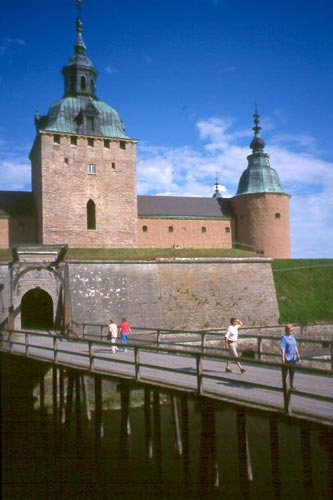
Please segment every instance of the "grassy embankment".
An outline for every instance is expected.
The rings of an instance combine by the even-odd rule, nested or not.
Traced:
[[[333,318],[333,259],[306,259],[280,260],[276,259],[272,263],[273,274],[275,283],[280,315],[280,321],[283,323],[287,322],[307,324],[315,322],[332,322]]]
[[[306,324],[319,321],[333,321],[333,259],[307,259],[281,260],[277,259],[272,261],[272,266],[280,312],[280,319],[282,323],[289,322]],[[257,255],[244,251],[231,249],[227,250],[218,249],[69,249],[66,258],[70,260],[151,260],[165,258],[171,258],[236,257],[249,257]],[[12,257],[11,250],[0,250],[0,261],[10,261]]]

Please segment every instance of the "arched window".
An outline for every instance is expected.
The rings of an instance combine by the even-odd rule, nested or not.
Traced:
[[[201,229],[201,233],[206,233],[207,230],[205,226],[202,226]]]
[[[81,76],[81,90],[86,90],[86,80],[85,76]]]
[[[90,199],[87,204],[87,229],[90,230],[95,230],[96,228],[96,207],[94,202]]]
[[[142,227],[142,231],[144,232],[148,232],[148,227],[149,226],[145,225],[143,226]]]

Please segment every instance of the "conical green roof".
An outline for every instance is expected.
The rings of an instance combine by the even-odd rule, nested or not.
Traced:
[[[277,193],[286,194],[282,187],[278,173],[274,169],[270,167],[268,154],[264,152],[265,143],[260,136],[259,116],[256,110],[254,117],[255,126],[253,127],[254,133],[254,137],[250,145],[252,152],[247,158],[248,160],[248,166],[241,176],[236,196],[245,194],[264,193]]]

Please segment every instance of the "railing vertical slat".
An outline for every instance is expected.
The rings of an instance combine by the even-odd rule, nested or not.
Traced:
[[[202,366],[202,358],[201,354],[197,354],[196,356],[196,360],[197,378],[197,390],[199,395],[201,395],[203,390],[203,385]]]
[[[135,372],[136,380],[140,380],[140,352],[138,347],[136,345],[134,348],[135,370]]]

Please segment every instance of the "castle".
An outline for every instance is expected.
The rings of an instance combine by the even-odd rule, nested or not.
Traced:
[[[89,248],[181,247],[186,248],[238,248],[247,249],[271,258],[290,258],[289,196],[282,188],[278,173],[270,167],[269,156],[264,150],[266,144],[260,136],[261,129],[257,110],[254,115],[254,136],[250,146],[252,151],[247,158],[248,164],[240,178],[237,193],[231,198],[222,198],[217,185],[213,197],[185,197],[136,195],[136,140],[126,135],[124,125],[116,110],[98,99],[96,92],[97,71],[88,57],[82,34],[82,23],[79,14],[76,25],[77,36],[73,55],[63,69],[64,91],[63,98],[52,103],[46,116],[35,115],[36,135],[30,154],[32,183],[32,192],[0,192],[0,248],[7,248],[23,244],[53,245],[66,244],[70,247]]]

